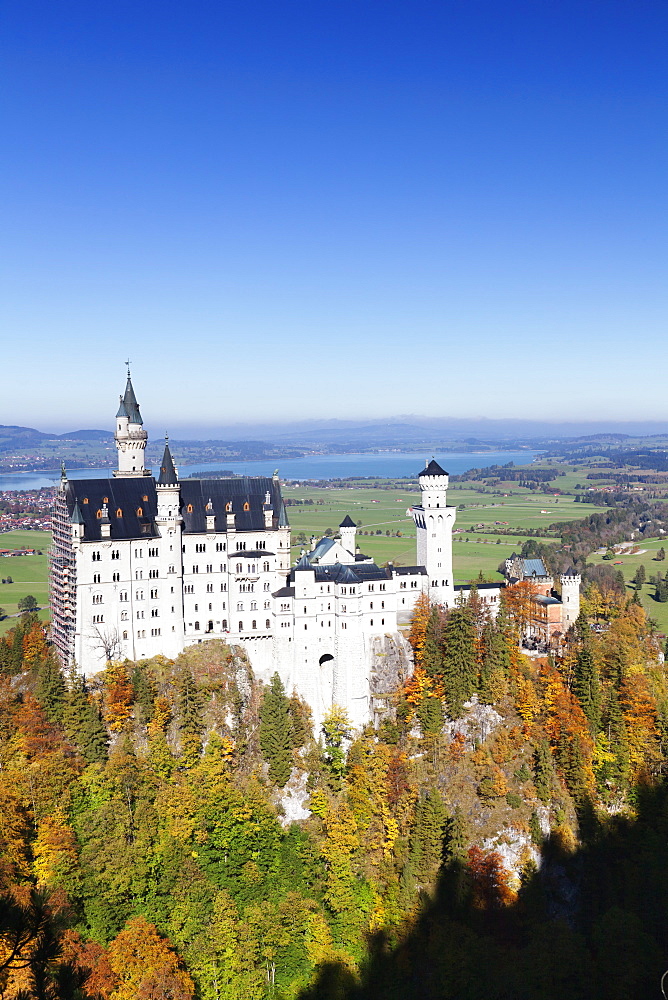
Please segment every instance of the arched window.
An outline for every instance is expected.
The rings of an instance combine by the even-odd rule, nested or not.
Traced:
[[[145,494],[142,498],[144,502],[148,502],[148,496],[146,495]]]
[[[249,501],[245,501],[243,507],[244,511],[246,511],[250,510],[250,506],[248,502]]]
[[[265,561],[263,564],[263,570],[264,572],[268,572],[270,568],[270,565],[268,561]]]
[[[200,625],[199,621],[196,621],[194,625],[195,630],[198,631],[200,630]]]
[[[222,623],[222,627],[223,631],[227,631],[228,626],[227,621],[226,619],[223,619]]]
[[[88,502],[89,502],[87,497],[84,497],[82,501],[83,504],[88,504]]]
[[[257,627],[257,623],[256,620],[253,620],[252,623],[252,629],[254,629],[254,631]]]
[[[103,496],[103,502],[104,504],[108,504],[109,500],[109,498],[105,496],[104,498]]]
[[[265,626],[266,630],[270,629],[270,619],[266,619]]]
[[[120,508],[118,508],[116,512],[116,517],[118,518],[122,518],[122,509]]]
[[[225,508],[226,512],[231,512],[232,510],[232,504],[231,502],[227,502]]]
[[[101,519],[102,517],[102,511],[99,509],[98,508],[96,515],[97,519]]]
[[[188,504],[186,509],[188,513],[192,513],[193,512],[193,508],[192,504]]]
[[[241,621],[240,620],[238,624],[239,628],[239,632],[243,632],[243,622]]]
[[[128,638],[128,633],[127,631],[123,631],[123,640],[127,640]]]

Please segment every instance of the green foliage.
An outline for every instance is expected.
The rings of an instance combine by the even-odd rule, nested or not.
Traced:
[[[551,795],[553,771],[552,758],[549,746],[546,740],[540,740],[537,745],[534,752],[534,782],[538,796],[541,802],[546,804],[550,801]]]
[[[601,720],[601,689],[599,673],[593,654],[589,648],[583,647],[578,651],[575,666],[574,675],[575,679],[574,690],[589,724],[590,732],[594,735],[599,731]]]
[[[29,612],[37,610],[38,606],[36,599],[32,594],[26,595],[18,601],[18,611]]]
[[[475,653],[475,629],[472,612],[469,607],[462,605],[453,608],[449,611],[444,630],[443,681],[448,709],[448,713],[453,720],[461,715],[464,703],[475,690],[478,674]]]
[[[106,760],[107,752],[107,734],[98,710],[91,700],[87,691],[84,678],[73,671],[70,681],[70,687],[63,710],[62,720],[65,731],[69,739],[78,749],[87,764],[97,764]]]
[[[178,696],[178,707],[180,727],[180,731],[187,736],[198,736],[203,730],[202,706],[202,696],[198,688],[190,668],[184,665],[181,669],[177,678]]]
[[[279,674],[275,673],[271,679],[270,687],[265,688],[260,714],[259,741],[265,761],[269,764],[269,778],[281,787],[285,785],[291,773],[293,740],[296,736],[293,728],[294,718],[290,711],[291,707],[290,701],[286,696]]]
[[[35,694],[50,722],[55,723],[62,722],[67,698],[66,686],[59,666],[53,654],[49,653],[43,662],[38,668]]]
[[[509,806],[514,809],[518,809],[522,807],[523,803],[522,799],[517,793],[513,792],[508,792],[506,795],[506,801]]]

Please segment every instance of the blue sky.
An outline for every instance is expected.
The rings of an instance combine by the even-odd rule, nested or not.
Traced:
[[[145,2],[4,0],[0,14],[0,57],[3,65],[0,260],[3,376],[0,421],[56,429],[110,425],[128,354],[148,425],[178,430],[270,419],[392,415],[629,419],[666,419],[665,352],[667,306],[666,127],[668,5],[664,2],[507,1],[327,0]]]

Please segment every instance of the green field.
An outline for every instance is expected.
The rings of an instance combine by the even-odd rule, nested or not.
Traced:
[[[362,487],[330,488],[287,486],[283,491],[285,498],[313,500],[313,504],[289,506],[287,511],[292,530],[293,542],[302,531],[308,540],[313,535],[320,537],[328,527],[334,532],[347,513],[360,525],[356,539],[362,552],[371,556],[381,565],[389,560],[398,565],[413,565],[416,560],[416,539],[414,522],[406,516],[407,508],[419,501],[419,491],[402,489],[378,489]],[[502,579],[496,568],[502,560],[521,547],[527,535],[504,535],[493,531],[496,520],[509,522],[497,528],[539,528],[555,522],[578,519],[602,509],[593,505],[577,503],[570,497],[532,496],[523,490],[507,497],[496,497],[468,488],[458,488],[448,494],[451,504],[466,507],[457,511],[457,527],[466,529],[478,524],[484,525],[486,529],[454,535],[453,547],[455,580],[464,583],[477,577],[480,570],[491,580]],[[305,544],[294,544],[292,554],[295,559]],[[398,531],[402,532],[400,538],[392,536]],[[365,536],[364,531],[375,532]]]
[[[4,608],[5,614],[10,616],[17,613],[19,600],[31,593],[40,605],[48,605],[48,570],[47,553],[51,543],[51,534],[46,532],[16,530],[0,534],[0,548],[9,549],[34,548],[41,550],[43,555],[0,558],[0,581],[10,576],[14,582],[10,584],[0,582],[0,607]],[[0,635],[12,628],[16,620],[8,616],[0,621]],[[48,612],[45,608],[38,615],[43,620],[48,620]]]
[[[668,558],[662,561],[655,561],[654,557],[659,548],[668,549],[668,539],[654,538],[638,543],[639,553],[617,555],[613,563],[607,563],[623,573],[627,584],[627,591],[631,597],[635,589],[630,583],[639,565],[644,564],[647,580],[660,571],[664,577],[668,568]],[[661,632],[668,634],[668,603],[657,602],[653,597],[654,587],[647,582],[641,588],[640,595],[642,603],[650,618],[656,621]],[[589,563],[598,564],[603,562],[602,555],[592,554],[588,559]]]

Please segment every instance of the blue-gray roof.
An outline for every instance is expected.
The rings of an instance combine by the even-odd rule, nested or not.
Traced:
[[[335,544],[334,540],[330,538],[321,538],[314,549],[311,552],[307,553],[307,557],[311,563],[319,561]]]
[[[419,478],[426,476],[443,476],[448,474],[433,458],[419,474]]]
[[[542,577],[549,575],[541,558],[522,559],[523,569],[523,573],[525,577],[533,576]]]

